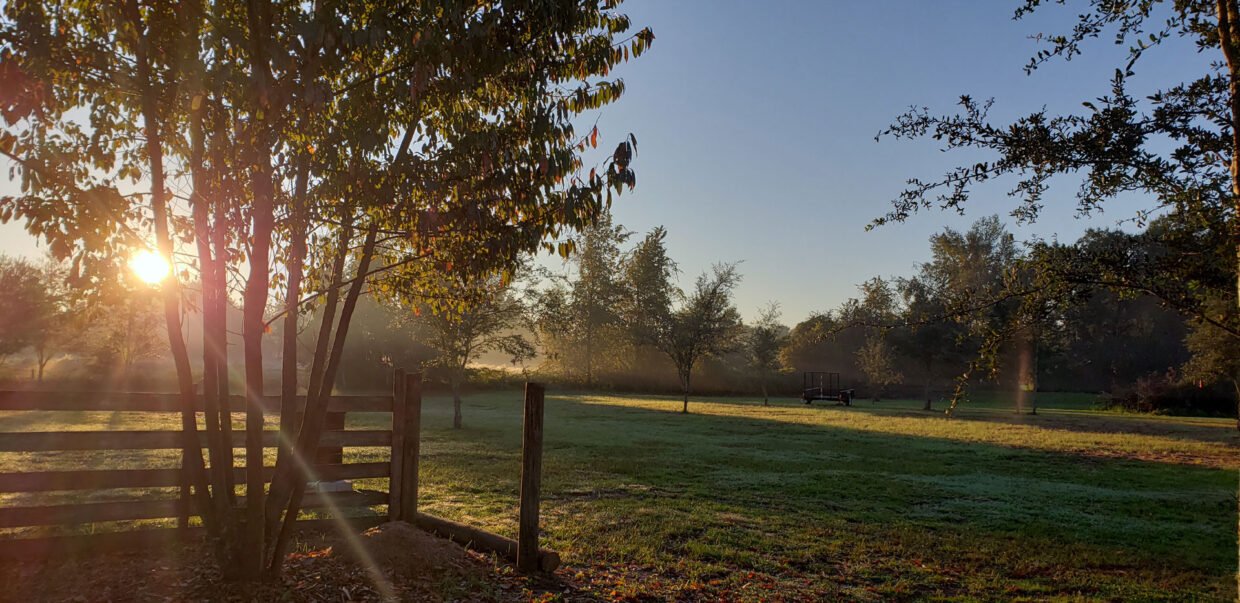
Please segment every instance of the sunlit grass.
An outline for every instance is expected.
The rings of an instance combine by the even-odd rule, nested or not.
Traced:
[[[965,407],[951,420],[912,401],[859,401],[853,408],[812,406],[785,399],[766,407],[750,399],[716,398],[690,402],[690,415],[680,415],[676,398],[655,396],[549,396],[547,406],[543,490],[544,544],[562,552],[572,571],[620,593],[652,592],[663,598],[697,586],[736,593],[756,576],[808,599],[835,593],[862,599],[945,597],[1019,598],[1077,597],[1133,599],[1231,596],[1234,590],[1238,437],[1232,420],[1149,416],[1091,411],[1087,397],[1043,396],[1037,416],[1015,415],[998,400]],[[429,397],[424,405],[421,509],[515,537],[521,415],[520,392],[472,395],[465,401],[465,429],[452,430],[450,401]],[[129,413],[0,413],[1,430],[120,429],[175,429],[177,417]],[[108,452],[90,461],[81,453],[0,454],[0,471],[176,463],[176,452]],[[386,429],[387,415],[350,415],[350,428]],[[386,460],[386,449],[346,449],[346,462]],[[387,480],[359,480],[357,486],[385,490]]]

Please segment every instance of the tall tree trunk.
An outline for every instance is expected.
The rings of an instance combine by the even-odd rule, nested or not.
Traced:
[[[592,371],[593,349],[593,330],[587,325],[586,340],[586,388],[589,389],[592,385]]]
[[[249,254],[249,271],[244,292],[243,337],[247,408],[246,429],[246,524],[242,558],[244,576],[258,578],[264,569],[264,501],[265,487],[262,437],[264,414],[264,386],[262,340],[266,327],[264,323],[270,276],[269,258],[274,227],[274,186],[269,125],[277,108],[273,101],[275,96],[268,58],[268,38],[271,34],[271,5],[263,0],[248,0],[246,9],[250,48],[249,58],[252,82],[250,101],[256,128],[251,160],[251,189],[253,197]]]
[[[931,389],[929,380],[927,379],[924,384],[923,389],[923,395],[925,400],[923,410],[929,411],[932,410]]]
[[[1031,408],[1031,414],[1036,414],[1036,357],[1037,351],[1036,335],[1033,327],[1025,327],[1018,335],[1018,354],[1019,358],[1018,373],[1018,387],[1016,401],[1016,413],[1024,414],[1026,408]]]
[[[1216,0],[1216,4],[1220,44],[1228,67],[1231,121],[1229,125],[1232,138],[1231,143],[1231,160],[1229,165],[1232,184],[1232,200],[1233,215],[1230,227],[1232,239],[1236,249],[1235,267],[1236,277],[1237,303],[1240,304],[1240,9],[1236,0]]]
[[[460,392],[463,369],[460,373],[454,370],[450,384],[452,390],[454,411],[453,426],[456,430],[462,428],[462,415],[461,408],[462,402]]]
[[[308,410],[318,397],[321,390],[324,370],[327,361],[339,298],[339,288],[333,284],[342,283],[344,266],[352,236],[352,208],[347,204],[341,207],[341,227],[338,234],[337,253],[332,264],[328,290],[316,340],[316,344],[309,377],[305,402],[302,406],[302,419],[298,427],[298,435],[288,454],[278,460],[272,480],[266,515],[266,534],[274,533],[281,525],[281,514],[298,486],[297,479],[304,474],[302,466],[311,461],[301,455],[302,445],[300,441],[305,427]],[[278,570],[283,553],[280,549],[282,536],[278,536],[270,554],[271,560],[268,570],[273,573]],[[285,519],[284,523],[289,526],[295,517]],[[304,488],[304,479],[300,485]]]
[[[683,397],[682,414],[688,412],[687,408],[690,389],[690,376],[689,371],[684,371],[681,376],[681,380]]]
[[[217,525],[211,512],[204,461],[198,437],[194,405],[196,393],[187,348],[181,327],[179,303],[180,295],[179,283],[174,267],[161,288],[166,328],[179,386],[183,443],[182,463],[188,472],[194,498],[198,504],[203,521],[212,537],[218,535]],[[157,245],[162,256],[172,267],[174,246],[171,237],[164,185],[162,137],[158,109],[158,93],[151,82],[151,68],[146,27],[135,0],[127,0],[125,10],[138,38],[135,52],[137,85],[140,96],[151,182],[151,206]]]
[[[222,573],[231,578],[239,572],[234,543],[229,543],[237,529],[232,506],[232,466],[231,443],[224,439],[220,420],[228,420],[221,416],[221,372],[227,378],[227,357],[217,337],[217,332],[225,332],[226,326],[218,323],[226,319],[219,315],[218,306],[226,297],[222,282],[215,273],[222,270],[222,249],[212,250],[210,211],[207,192],[210,186],[204,163],[205,147],[204,123],[205,93],[201,86],[200,62],[192,82],[194,98],[191,111],[191,171],[193,186],[190,202],[200,269],[202,320],[202,340],[204,420],[210,463],[209,476],[212,506],[220,525],[221,540],[216,546]]]
[[[221,434],[220,467],[224,474],[225,496],[231,509],[235,502],[235,479],[233,471],[225,469],[233,467],[231,390],[228,345],[228,310],[230,306],[227,293],[227,274],[224,257],[227,242],[226,229],[226,208],[221,204],[217,204],[214,214],[211,236],[216,255],[210,277],[215,280],[211,289],[216,293],[210,310],[212,314],[211,330],[204,332],[204,340],[209,337],[211,351],[216,357],[216,375],[219,419]]]
[[[1232,382],[1235,390],[1237,402],[1237,429],[1240,430],[1240,375],[1233,377]]]
[[[297,399],[298,383],[297,377],[299,309],[306,251],[306,239],[308,224],[304,203],[308,174],[308,162],[304,157],[299,165],[294,194],[294,215],[290,232],[290,254],[288,266],[288,280],[283,328],[283,345],[282,349],[280,431],[276,468],[287,467],[294,460],[287,457],[295,453],[293,449],[297,412],[304,412],[305,408]],[[283,550],[279,550],[280,546],[277,530],[285,499],[276,496],[273,477],[272,497],[265,508],[265,540],[269,548],[263,554],[271,559],[267,566],[268,573],[277,574],[282,566]]]
[[[767,385],[765,377],[761,382],[761,387],[762,393],[764,400],[764,406],[769,406],[769,399]]]
[[[320,390],[313,399],[308,395],[301,427],[298,434],[296,454],[311,463],[322,431],[331,390],[338,372],[352,316],[363,288],[375,248],[379,224],[372,222],[368,228],[354,278],[347,293],[332,343],[332,347]],[[292,532],[292,525],[299,511],[306,484],[305,474],[299,474],[294,485],[285,512],[284,521],[273,549],[274,555],[270,562],[273,567],[279,564]]]

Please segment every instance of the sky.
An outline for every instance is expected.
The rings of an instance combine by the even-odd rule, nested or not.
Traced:
[[[1125,62],[1125,51],[1107,39],[1094,40],[1072,62],[1055,61],[1027,76],[1021,68],[1045,44],[1029,37],[1040,32],[1067,32],[1077,8],[1052,6],[1027,20],[1011,21],[1017,1],[846,1],[628,0],[622,6],[637,28],[650,26],[657,37],[650,51],[612,73],[625,81],[626,95],[597,113],[581,115],[583,132],[597,119],[601,148],[611,148],[631,132],[638,140],[636,189],[615,199],[614,219],[639,235],[660,224],[668,230],[668,253],[679,263],[682,288],[715,262],[739,262],[744,279],[734,297],[743,318],[752,319],[766,302],[777,301],[789,326],[857,294],[857,285],[873,276],[909,276],[929,255],[928,237],[948,227],[963,229],[979,217],[999,213],[1019,241],[1040,237],[1072,241],[1090,227],[1117,227],[1150,202],[1139,198],[1117,199],[1104,214],[1078,220],[1072,196],[1076,182],[1063,180],[1048,193],[1042,217],[1033,225],[1019,225],[1007,215],[1015,203],[1005,195],[1012,181],[975,189],[965,215],[933,210],[914,215],[908,222],[864,230],[873,218],[884,214],[909,177],[932,178],[951,166],[975,162],[979,155],[941,153],[933,141],[874,140],[875,135],[912,104],[952,113],[960,94],[996,99],[992,117],[1003,122],[1045,107],[1051,114],[1082,111],[1081,103],[1107,94],[1112,73]],[[1201,72],[1210,59],[1183,44],[1148,54],[1136,68],[1135,90],[1150,90]],[[0,252],[31,255],[41,253],[18,224],[0,225]],[[0,178],[0,193],[15,192],[15,185]]]

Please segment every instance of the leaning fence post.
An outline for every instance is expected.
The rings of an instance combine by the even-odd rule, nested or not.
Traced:
[[[517,569],[523,572],[534,572],[539,568],[538,553],[539,529],[539,497],[542,457],[543,418],[545,389],[542,385],[527,382],[525,391],[522,448],[522,466],[520,479]]]
[[[400,514],[401,504],[402,452],[405,434],[402,428],[406,411],[405,371],[397,367],[394,371],[393,384],[392,417],[392,441],[390,455],[389,490],[389,521],[396,521],[402,519]]]
[[[400,516],[404,521],[413,522],[417,516],[420,443],[420,424],[422,401],[422,373],[407,374],[405,387],[406,407],[402,425],[403,436],[401,470]]]

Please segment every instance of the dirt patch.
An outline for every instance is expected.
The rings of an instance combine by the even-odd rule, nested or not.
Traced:
[[[225,583],[203,542],[195,542],[175,550],[126,552],[68,558],[0,562],[0,601],[466,601],[530,601],[557,595],[569,600],[588,600],[592,598],[553,575],[533,578],[517,575],[509,565],[402,523],[387,523],[359,535],[311,534],[300,537],[281,577],[257,583]]]

